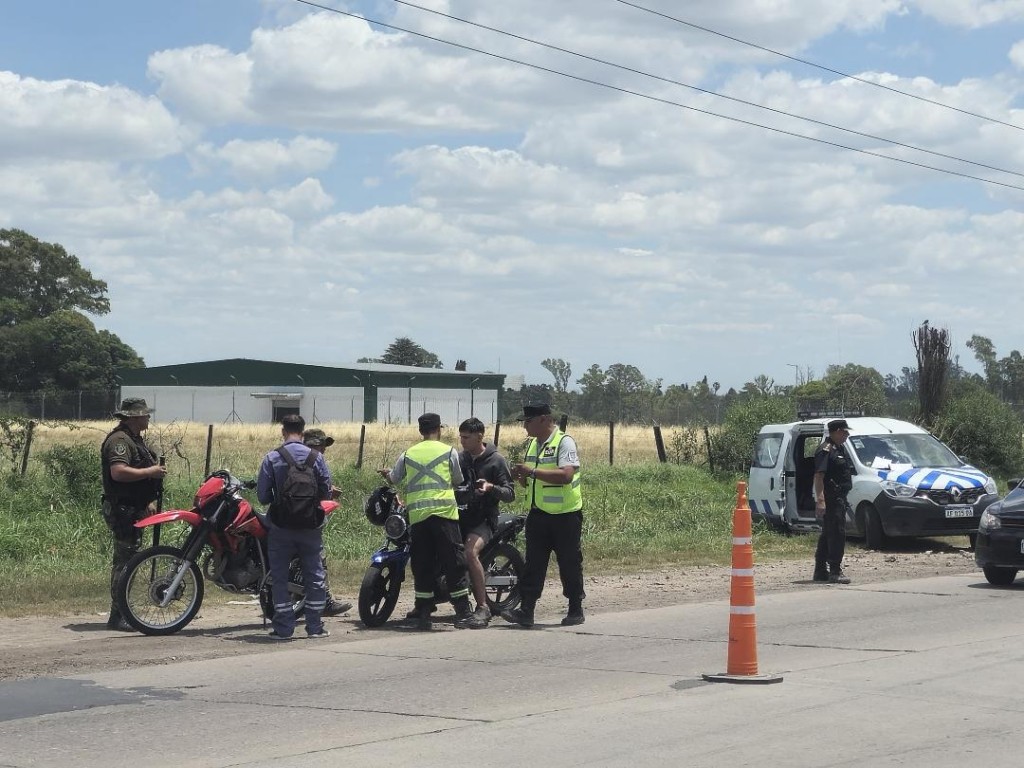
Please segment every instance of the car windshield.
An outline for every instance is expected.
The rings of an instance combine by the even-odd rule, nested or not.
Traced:
[[[849,437],[849,442],[861,463],[868,467],[883,468],[898,465],[917,467],[957,467],[962,465],[961,460],[941,442],[930,434],[892,434],[888,435],[857,435]]]

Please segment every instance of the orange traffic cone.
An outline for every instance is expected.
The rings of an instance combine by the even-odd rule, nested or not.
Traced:
[[[714,675],[704,674],[703,679],[714,682],[757,683],[763,684],[781,682],[783,677],[775,675],[758,675],[757,651],[751,514],[746,495],[746,482],[737,482],[737,501],[733,517],[733,542],[728,657],[726,673]]]

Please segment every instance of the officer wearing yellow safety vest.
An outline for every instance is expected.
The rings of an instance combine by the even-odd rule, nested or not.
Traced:
[[[409,616],[416,619],[418,629],[431,630],[431,613],[434,607],[437,564],[446,576],[450,596],[456,612],[455,626],[461,628],[472,614],[469,599],[468,577],[463,543],[459,525],[459,514],[454,488],[464,482],[457,451],[440,441],[441,421],[439,414],[426,413],[418,418],[419,431],[423,439],[399,456],[393,469],[379,469],[380,474],[394,484],[402,487],[405,505],[409,516],[412,547],[410,556],[415,588],[415,611]]]
[[[523,463],[516,464],[512,470],[513,477],[525,488],[530,507],[526,525],[526,550],[524,574],[520,582],[521,604],[519,608],[503,612],[502,617],[508,621],[528,628],[533,626],[535,605],[541,595],[551,553],[555,552],[565,597],[569,600],[568,612],[561,622],[565,626],[582,624],[585,620],[582,605],[585,596],[582,569],[582,498],[580,486],[580,466],[575,440],[558,429],[548,404],[525,405],[520,419],[530,438]]]

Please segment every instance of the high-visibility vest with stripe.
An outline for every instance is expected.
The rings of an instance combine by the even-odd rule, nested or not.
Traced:
[[[453,486],[449,461],[452,448],[438,441],[424,440],[410,447],[405,454],[405,476],[403,483],[405,494],[405,503],[411,525],[417,523],[432,515],[450,519],[458,520],[459,514]]]
[[[582,509],[582,495],[580,485],[580,469],[576,468],[572,481],[564,485],[553,485],[545,483],[541,479],[527,478],[527,494],[532,506],[550,514],[568,513]],[[541,470],[558,469],[558,455],[560,443],[566,434],[557,429],[541,450],[537,438],[531,438],[527,448],[525,460],[526,465]]]

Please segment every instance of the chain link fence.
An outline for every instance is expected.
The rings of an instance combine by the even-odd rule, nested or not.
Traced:
[[[0,415],[21,417],[39,421],[58,421],[109,420],[113,411],[118,407],[118,389],[105,390],[51,391],[25,392],[0,392]]]

